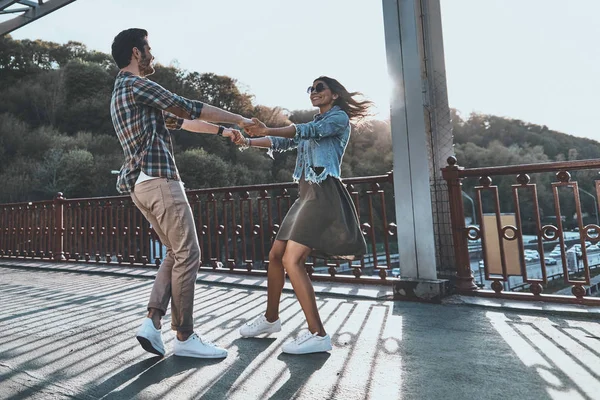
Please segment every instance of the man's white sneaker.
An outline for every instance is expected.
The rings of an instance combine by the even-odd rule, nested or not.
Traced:
[[[292,354],[306,354],[311,353],[324,352],[332,350],[331,340],[329,335],[322,337],[317,335],[317,333],[313,333],[306,331],[295,339],[284,344],[281,350],[285,353]]]
[[[138,330],[136,336],[142,347],[147,351],[160,356],[164,356],[165,350],[161,332],[161,330],[155,328],[151,318],[145,318],[141,326]]]
[[[225,358],[228,353],[225,349],[218,347],[212,343],[201,339],[196,333],[192,333],[186,341],[180,341],[176,338],[175,338],[173,350],[173,355],[179,356],[201,358]]]
[[[268,322],[264,315],[260,315],[260,316],[250,322],[248,322],[240,328],[239,332],[242,337],[254,337],[265,333],[269,334],[281,331],[281,323],[279,318],[274,322]]]

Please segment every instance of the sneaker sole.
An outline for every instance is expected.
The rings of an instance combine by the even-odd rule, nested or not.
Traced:
[[[183,353],[173,353],[174,356],[185,357],[197,358],[208,359],[213,359],[226,358],[228,354],[222,355],[202,355]]]
[[[244,338],[252,338],[257,337],[263,335],[268,335],[273,333],[277,333],[281,331],[281,329],[276,330],[262,332],[252,335],[245,335],[240,332],[240,335]]]
[[[246,335],[240,334],[242,338],[254,338],[262,336],[267,336],[273,333],[276,333],[280,331],[275,331],[277,332],[264,332],[252,335]]]
[[[310,351],[286,351],[282,349],[282,352],[288,354],[296,355],[311,354],[317,353],[328,352],[332,350],[332,347],[331,347],[327,349],[326,349]]]
[[[151,353],[161,356],[161,357],[164,356],[164,352],[161,352],[153,346],[151,342],[148,339],[141,336],[136,336],[137,339],[141,345],[144,350]]]

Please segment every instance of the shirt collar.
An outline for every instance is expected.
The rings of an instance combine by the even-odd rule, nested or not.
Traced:
[[[121,78],[121,79],[126,77],[133,76],[135,75],[132,72],[120,70],[117,75],[116,78]]]

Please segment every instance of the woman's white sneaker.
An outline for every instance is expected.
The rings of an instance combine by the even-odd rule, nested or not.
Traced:
[[[227,350],[221,348],[210,342],[201,339],[196,333],[192,333],[186,341],[179,341],[176,337],[174,341],[173,354],[179,356],[201,358],[225,358],[228,354]]]
[[[155,328],[151,318],[145,318],[141,326],[138,330],[136,336],[142,347],[147,351],[160,356],[164,356],[165,350],[161,332],[161,330]]]
[[[284,344],[281,350],[285,353],[292,354],[305,354],[321,352],[326,352],[332,350],[331,340],[329,334],[322,337],[317,335],[318,334],[307,331],[298,336],[297,338]]]
[[[254,337],[263,334],[268,334],[277,332],[281,331],[281,323],[279,318],[274,322],[268,322],[264,315],[260,315],[260,316],[250,322],[248,322],[240,328],[239,332],[242,337]]]

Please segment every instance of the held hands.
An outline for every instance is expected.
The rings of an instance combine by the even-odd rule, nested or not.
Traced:
[[[245,127],[244,128],[248,134],[252,137],[262,136],[266,136],[268,128],[265,124],[256,118],[252,118],[252,125]]]
[[[230,128],[224,128],[222,136],[224,137],[231,138],[232,142],[233,140],[233,138],[237,135],[241,135],[240,131],[236,129]]]
[[[250,137],[265,136],[267,135],[268,128],[265,124],[256,118],[251,119],[242,117],[237,123],[241,128],[245,130]],[[229,137],[234,144],[241,146],[241,150],[248,148],[249,144],[249,139],[242,134],[239,130],[230,129],[231,133],[226,135],[227,130],[223,132],[223,136]]]
[[[241,118],[237,123],[242,129],[246,130],[254,126],[255,124],[255,122],[251,119],[243,117],[241,117]]]
[[[247,138],[243,136],[241,132],[236,130],[233,136],[230,137],[231,141],[235,144],[239,146],[248,146],[248,140]]]

